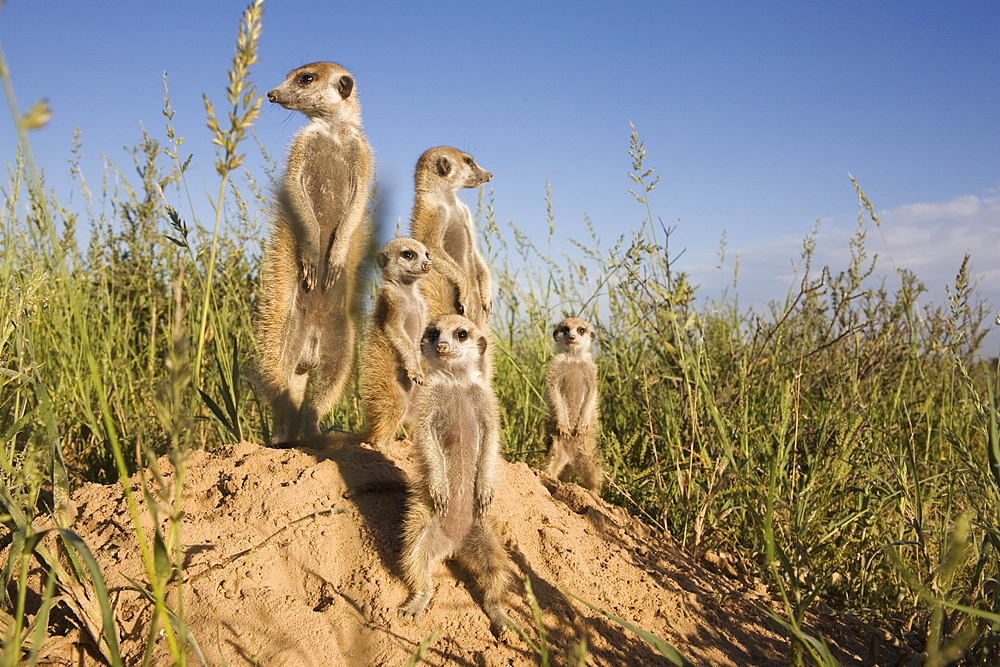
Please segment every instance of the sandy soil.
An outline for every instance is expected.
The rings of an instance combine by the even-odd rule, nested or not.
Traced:
[[[412,465],[408,442],[401,441],[385,454],[358,444],[327,452],[272,449],[245,442],[213,453],[192,453],[184,482],[182,536],[185,552],[184,617],[208,665],[403,665],[426,638],[441,630],[423,657],[427,664],[477,666],[541,664],[526,642],[513,633],[498,641],[491,635],[473,583],[456,565],[444,564],[435,573],[436,592],[425,614],[413,624],[398,620],[396,609],[408,596],[398,573],[400,523],[406,495],[401,481]],[[672,540],[575,485],[557,482],[524,464],[504,464],[493,513],[519,578],[528,577],[540,605],[553,665],[567,664],[573,649],[585,638],[589,665],[670,665],[638,635],[566,595],[565,590],[666,640],[698,666],[787,665],[788,641],[756,607],[767,602],[763,592],[711,572],[684,554]],[[104,572],[117,613],[122,648],[127,664],[139,664],[150,621],[150,607],[126,580],[147,581],[121,487],[89,484],[74,493],[75,530],[95,552]],[[896,665],[895,650],[877,639],[829,618],[817,620],[843,665]],[[99,664],[93,645],[82,651],[86,632],[67,630],[67,640],[46,645],[46,664]],[[510,596],[509,615],[537,642],[538,630],[520,585]],[[163,636],[156,645],[154,665],[170,664]]]

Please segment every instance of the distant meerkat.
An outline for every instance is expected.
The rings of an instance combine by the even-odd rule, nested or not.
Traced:
[[[485,260],[477,247],[475,230],[470,210],[456,195],[458,189],[477,187],[491,180],[491,173],[481,168],[471,156],[454,148],[442,146],[426,150],[419,159],[415,170],[415,199],[411,217],[411,236],[424,243],[433,258],[435,269],[421,284],[431,320],[449,312],[464,315],[481,327],[487,325],[493,309],[491,275]]]
[[[388,242],[375,258],[382,272],[382,284],[376,297],[366,337],[361,367],[361,396],[367,423],[367,439],[378,448],[385,447],[393,438],[412,405],[415,385],[423,384],[424,376],[421,366],[420,339],[427,322],[425,305],[417,284],[431,269],[432,263],[423,244],[411,238],[397,238]]]
[[[413,440],[418,462],[418,473],[412,478],[404,523],[402,570],[412,595],[399,610],[400,617],[412,620],[421,614],[433,595],[432,569],[443,559],[453,557],[476,577],[493,635],[502,636],[508,619],[501,605],[513,579],[508,558],[496,535],[488,513],[494,496],[495,468],[499,460],[499,416],[496,396],[489,382],[484,355],[488,342],[486,336],[467,317],[451,314],[440,317],[428,326],[422,338],[422,353],[425,361],[426,383],[420,390]]]
[[[591,353],[591,345],[595,337],[594,328],[581,318],[569,317],[555,326],[553,333],[557,351],[550,363],[547,376],[546,399],[548,410],[548,427],[551,443],[543,471],[558,479],[567,467],[579,477],[584,486],[599,494],[605,477],[596,457],[596,443],[599,426],[597,372]]]
[[[353,366],[357,324],[361,308],[357,274],[361,258],[366,254],[369,235],[366,213],[372,154],[361,127],[361,115],[353,75],[336,63],[318,62],[291,71],[282,84],[267,93],[269,101],[305,114],[311,122],[297,132],[289,149],[285,174],[277,187],[275,210],[261,273],[261,297],[256,332],[259,349],[258,382],[274,413],[272,442],[280,443],[319,436],[320,422],[341,395]]]

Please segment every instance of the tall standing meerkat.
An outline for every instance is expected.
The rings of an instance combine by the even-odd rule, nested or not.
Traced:
[[[431,320],[443,314],[454,313],[466,316],[482,328],[487,325],[493,309],[491,276],[488,266],[477,246],[474,226],[469,208],[456,196],[459,189],[477,187],[491,180],[491,173],[481,168],[470,155],[451,147],[442,146],[426,150],[419,159],[415,170],[415,199],[411,217],[411,236],[424,244],[434,259],[435,269],[421,284]]]
[[[553,336],[557,351],[550,363],[547,375],[546,400],[548,411],[548,427],[551,445],[544,467],[545,472],[558,479],[567,467],[578,476],[585,487],[599,494],[604,478],[604,473],[596,458],[596,443],[599,426],[597,368],[591,354],[591,345],[595,337],[594,328],[581,318],[572,317],[563,320],[554,327]]]
[[[377,294],[366,337],[361,367],[361,396],[367,423],[367,439],[378,448],[386,446],[394,437],[400,425],[411,409],[416,385],[422,384],[424,376],[421,366],[420,339],[427,322],[425,305],[417,284],[431,269],[432,263],[423,244],[411,238],[397,238],[388,242],[376,256],[376,262],[382,272],[382,284]]]
[[[366,211],[372,162],[370,149],[361,127],[361,115],[354,78],[346,69],[334,63],[318,62],[291,71],[282,84],[267,93],[269,101],[305,114],[310,122],[296,133],[289,150],[286,171],[277,187],[275,209],[261,273],[261,297],[256,332],[259,349],[258,377],[260,389],[272,407],[274,419],[272,442],[281,443],[320,435],[320,422],[341,395],[353,366],[357,325],[361,309],[358,279],[359,264],[367,249],[369,233]]]
[[[492,503],[499,452],[499,423],[497,399],[489,382],[484,355],[488,342],[486,336],[467,317],[451,314],[440,317],[428,326],[422,338],[422,353],[425,361],[426,383],[421,387],[413,439],[419,470],[411,482],[404,523],[402,570],[412,595],[398,611],[402,618],[413,619],[421,614],[433,595],[433,568],[444,558],[453,557],[476,577],[493,635],[502,636],[508,619],[501,605],[513,579],[508,558],[496,535],[489,512]]]

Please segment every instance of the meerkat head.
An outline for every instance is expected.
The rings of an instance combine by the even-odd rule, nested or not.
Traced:
[[[553,333],[553,338],[560,352],[588,351],[595,337],[594,329],[588,322],[576,317],[571,317],[565,319],[555,326]]]
[[[426,150],[418,161],[416,173],[418,187],[445,187],[451,190],[477,187],[491,180],[492,174],[479,166],[470,155],[451,147],[442,146]]]
[[[448,314],[438,318],[426,327],[421,342],[421,351],[430,367],[454,373],[474,369],[482,371],[484,355],[488,344],[486,336],[482,334],[471,320],[457,314]]]
[[[335,63],[325,62],[317,62],[303,66],[291,71],[280,85],[267,93],[267,97],[272,103],[276,103],[287,109],[301,112],[311,119],[320,117],[347,120],[360,115],[354,79],[350,72]]]
[[[381,268],[384,279],[395,280],[409,284],[428,274],[431,268],[432,263],[424,244],[411,238],[402,237],[393,239],[386,244],[376,257],[376,263]]]

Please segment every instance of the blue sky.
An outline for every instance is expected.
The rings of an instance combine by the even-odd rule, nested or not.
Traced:
[[[261,94],[279,83],[289,69],[314,60],[335,60],[355,73],[389,219],[407,218],[412,198],[412,167],[427,147],[446,143],[470,152],[492,173],[496,218],[545,235],[545,182],[551,183],[559,252],[577,252],[565,239],[584,237],[584,215],[608,243],[638,227],[646,212],[629,195],[629,121],[635,124],[661,182],[650,197],[654,215],[677,227],[670,243],[709,299],[731,280],[732,259],[739,250],[741,303],[785,296],[801,240],[820,218],[819,259],[839,269],[847,265],[847,239],[857,223],[857,200],[847,174],[855,175],[875,205],[895,264],[915,270],[939,301],[967,251],[984,297],[1000,303],[1000,2],[440,2],[406,3],[268,0],[254,81]],[[7,0],[0,8],[0,37],[21,110],[46,97],[54,113],[49,125],[31,136],[36,158],[60,201],[72,201],[67,160],[75,127],[82,132],[85,178],[100,183],[103,154],[123,168],[131,163],[123,147],[137,144],[143,128],[163,140],[163,71],[168,77],[176,128],[195,160],[188,182],[196,198],[218,188],[201,97],[204,92],[220,107],[244,1],[100,2]],[[271,154],[279,158],[302,118],[269,104],[254,129]],[[15,147],[11,120],[0,113],[0,163],[13,162]],[[730,266],[718,270],[717,250],[725,232]],[[885,257],[887,250],[873,231],[869,249]],[[248,145],[248,165],[257,169],[256,152]],[[992,337],[990,355],[1000,349],[1000,336]]]

